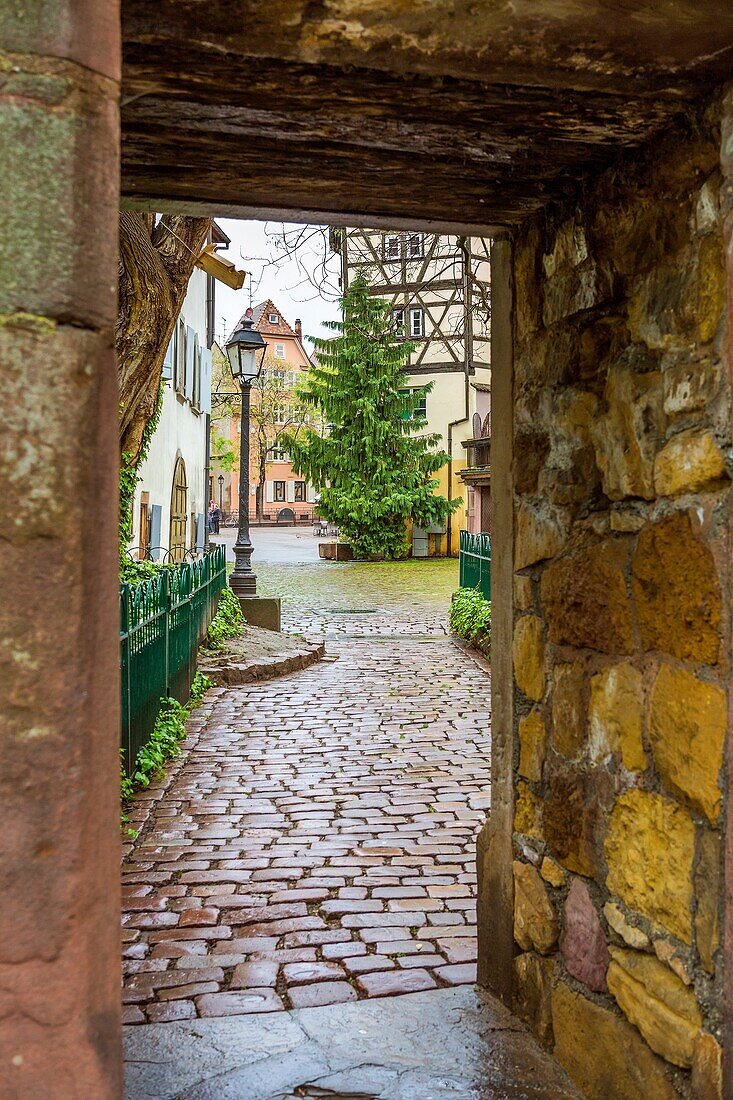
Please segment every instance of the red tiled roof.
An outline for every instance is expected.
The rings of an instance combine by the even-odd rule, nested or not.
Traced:
[[[296,338],[297,334],[284,318],[280,310],[269,299],[252,307],[253,314],[252,318],[255,330],[263,334],[288,336]],[[278,324],[272,324],[268,319],[270,314],[278,316]],[[243,316],[235,327],[236,329],[242,325],[246,315]]]

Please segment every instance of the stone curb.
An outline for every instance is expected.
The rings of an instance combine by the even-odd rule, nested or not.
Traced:
[[[200,671],[211,679],[218,687],[231,687],[247,683],[270,680],[275,677],[304,669],[325,656],[325,640],[310,642],[304,649],[279,657],[271,657],[249,662],[226,659],[218,664],[205,661],[200,663]]]
[[[475,647],[472,646],[467,642],[455,635],[449,635],[451,642],[468,657],[472,659],[490,676],[491,674],[491,666],[490,662],[482,652]]]

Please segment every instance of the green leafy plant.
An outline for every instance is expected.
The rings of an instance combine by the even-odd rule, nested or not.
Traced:
[[[121,799],[122,803],[130,801],[134,793],[134,785],[132,780],[125,770],[124,759],[124,750],[120,747],[120,789]],[[125,817],[123,821],[127,820]]]
[[[297,434],[285,432],[279,445],[290,452],[293,467],[320,491],[319,513],[335,524],[358,558],[381,557],[391,559],[405,557],[408,551],[407,520],[423,527],[440,523],[460,504],[437,494],[438,482],[434,476],[450,459],[446,453],[436,449],[440,437],[424,432],[426,421],[417,415],[417,408],[432,385],[409,391],[404,367],[414,346],[396,333],[389,302],[370,296],[366,276],[361,272],[353,281],[342,301],[343,320],[327,323],[338,335],[331,340],[315,340],[316,361],[298,392],[300,400],[330,429],[320,434],[306,423]]]
[[[131,774],[126,773],[121,755],[121,773],[120,790],[122,803],[129,802],[137,789],[147,788],[153,778],[161,773],[166,762],[178,756],[180,749],[180,742],[185,736],[185,722],[190,711],[200,704],[207,690],[213,685],[209,678],[197,671],[192,684],[188,703],[182,704],[173,698],[163,698],[153,730],[149,739],[136,755]]]
[[[487,601],[478,588],[459,588],[452,596],[449,618],[450,627],[452,632],[488,654],[490,650],[491,630],[491,602]]]
[[[200,705],[206,693],[213,685],[213,681],[198,669],[191,686],[189,701],[187,705],[187,710],[189,711]]]
[[[210,649],[217,650],[222,648],[225,641],[242,633],[245,627],[245,622],[240,603],[230,587],[226,585],[220,595],[217,611],[209,626],[205,642],[205,646]]]
[[[159,575],[161,571],[168,569],[173,570],[177,568],[176,563],[165,563],[149,561],[134,561],[125,555],[120,562],[120,583],[139,584],[154,578]]]

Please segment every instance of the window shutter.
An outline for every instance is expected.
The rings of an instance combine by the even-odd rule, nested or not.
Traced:
[[[293,503],[295,500],[295,482],[289,479],[286,483],[286,501],[289,503]]]
[[[167,347],[162,372],[162,379],[165,381],[170,381],[173,377],[175,346],[175,339],[172,337]]]
[[[190,401],[193,397],[194,389],[194,375],[195,353],[197,342],[197,336],[194,330],[189,326],[186,327],[186,364],[185,395]]]
[[[274,500],[274,482],[270,480],[265,482],[265,499],[267,503],[272,503]]]
[[[314,486],[308,483],[306,488],[306,492],[307,502],[314,503],[316,499],[316,491]]]
[[[152,505],[150,511],[150,545],[152,549],[152,556],[153,560],[158,560],[160,556],[161,533],[162,519],[162,506],[158,505]]]
[[[174,383],[177,392],[182,393],[185,370],[186,342],[186,328],[183,320],[179,318],[177,325],[177,331],[174,370]]]
[[[210,349],[202,349],[201,354],[201,393],[200,404],[202,412],[211,414],[211,392],[212,370],[212,353]]]

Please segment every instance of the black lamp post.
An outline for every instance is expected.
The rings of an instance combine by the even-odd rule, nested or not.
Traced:
[[[240,600],[256,596],[256,578],[251,565],[252,547],[249,530],[249,445],[250,423],[250,396],[251,384],[260,375],[267,346],[260,333],[253,329],[252,310],[247,309],[242,325],[233,335],[225,347],[233,377],[241,386],[240,456],[238,537],[234,546],[235,566],[230,578],[230,587]]]
[[[219,493],[219,508],[223,513],[223,496],[224,474],[218,475]]]

